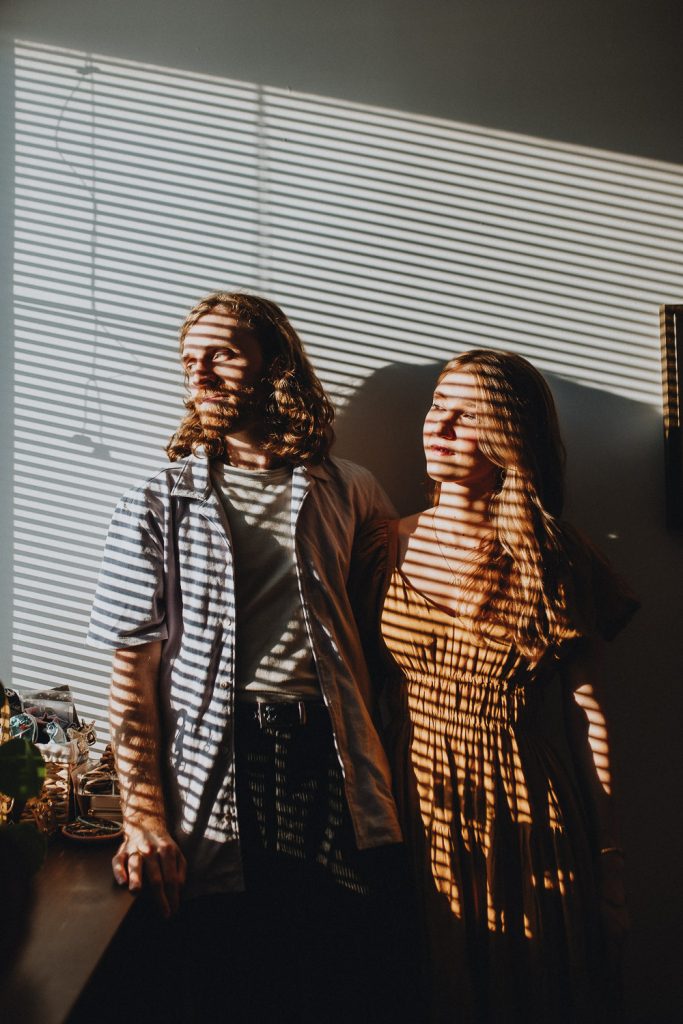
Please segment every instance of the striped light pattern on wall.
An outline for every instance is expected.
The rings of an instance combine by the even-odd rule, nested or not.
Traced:
[[[340,408],[375,371],[390,363],[425,364],[478,344],[513,349],[531,358],[542,369],[644,404],[661,402],[657,306],[681,300],[683,269],[672,260],[683,239],[683,169],[677,166],[208,76],[22,42],[16,45],[15,430],[13,684],[22,688],[70,682],[83,715],[103,722],[109,659],[84,645],[87,618],[108,519],[120,492],[164,463],[162,448],[182,409],[174,336],[184,312],[201,295],[217,287],[259,290],[280,302],[301,332],[320,374]]]

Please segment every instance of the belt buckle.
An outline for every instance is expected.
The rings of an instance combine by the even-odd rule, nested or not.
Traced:
[[[278,727],[278,708],[276,703],[262,700],[258,700],[256,717],[260,728],[262,729],[269,726],[274,727]]]
[[[283,712],[295,710],[298,717],[298,723],[295,723],[293,716],[291,721],[283,723],[287,725],[292,725],[296,724],[303,725],[307,722],[306,702],[302,700],[295,702],[284,702],[280,705],[276,702],[272,702],[257,700],[256,719],[260,728],[267,726],[278,727],[279,709],[281,707]]]

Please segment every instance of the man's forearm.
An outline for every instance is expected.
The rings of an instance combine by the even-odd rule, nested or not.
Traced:
[[[161,650],[161,642],[156,642],[129,649],[119,649],[114,654],[110,706],[110,719],[113,745],[121,789],[124,823],[128,826],[157,823],[165,828],[166,820],[159,761],[160,735],[157,689],[157,681]]]

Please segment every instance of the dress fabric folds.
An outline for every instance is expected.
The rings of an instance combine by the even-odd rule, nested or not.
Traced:
[[[595,874],[595,841],[560,728],[562,699],[557,652],[532,669],[512,643],[495,635],[483,636],[467,621],[432,603],[396,569],[397,523],[379,524],[364,564],[373,577],[381,611],[374,627],[382,637],[373,668],[384,677],[385,698],[391,709],[390,744],[404,831],[414,856],[425,935],[427,989],[431,994],[430,1021],[504,1024],[609,1020],[601,944]],[[577,637],[597,630],[611,636],[638,605],[596,552],[576,540],[576,630],[567,636],[566,652]]]

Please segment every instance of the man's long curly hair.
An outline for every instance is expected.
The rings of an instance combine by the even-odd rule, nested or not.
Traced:
[[[563,507],[565,454],[553,397],[544,377],[526,360],[517,354],[477,348],[454,358],[443,368],[436,386],[453,370],[473,375],[477,390],[477,428],[479,449],[499,469],[497,485],[489,503],[489,518],[493,528],[491,540],[482,546],[476,561],[465,575],[464,589],[474,595],[486,590],[486,599],[480,610],[479,628],[485,630],[487,619],[504,625],[523,654],[534,663],[550,648],[555,647],[571,628],[572,584],[571,560],[565,531],[560,522]],[[435,501],[439,493],[438,483],[435,488]]]
[[[264,451],[289,463],[320,463],[328,454],[334,439],[333,423],[334,410],[304,351],[300,338],[283,312],[274,302],[258,296],[244,293],[214,292],[201,299],[190,311],[181,327],[179,336],[181,356],[187,331],[203,317],[215,311],[229,313],[242,325],[254,330],[260,344],[264,365],[261,383],[265,391],[262,420],[259,425],[261,445]],[[227,458],[225,439],[215,432],[205,433],[192,399],[185,399],[187,412],[165,450],[171,461],[187,456],[201,444],[207,457]]]

